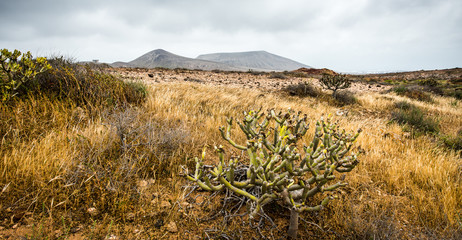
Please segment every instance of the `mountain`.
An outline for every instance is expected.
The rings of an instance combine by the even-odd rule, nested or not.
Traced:
[[[295,70],[301,68],[312,68],[306,65],[287,58],[282,57],[265,51],[250,51],[248,52],[222,53],[216,53],[200,55],[196,59],[206,60],[211,61],[223,63],[234,67],[248,69],[252,69],[266,71],[290,71]]]
[[[229,66],[222,63],[204,60],[189,58],[173,54],[169,52],[162,49],[157,49],[143,55],[139,57],[134,60],[127,63],[121,62],[116,62],[111,65],[114,67],[127,67],[150,68],[162,67],[167,68],[183,68],[190,69],[213,70],[217,69],[230,71],[235,70],[242,71],[243,69],[236,67]]]

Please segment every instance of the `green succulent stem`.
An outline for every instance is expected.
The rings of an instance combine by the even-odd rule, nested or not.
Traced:
[[[284,113],[270,109],[267,114],[261,113],[261,110],[245,112],[243,121],[236,121],[247,139],[245,145],[240,145],[231,139],[230,134],[233,123],[233,118],[227,119],[227,126],[219,128],[222,138],[233,147],[247,153],[247,165],[242,165],[235,159],[231,158],[227,161],[223,146],[217,147],[218,163],[215,168],[206,170],[201,163],[205,157],[205,148],[201,159],[196,158],[196,168],[193,176],[188,175],[187,179],[195,182],[203,189],[209,191],[220,191],[226,188],[238,195],[244,196],[255,203],[255,207],[251,212],[250,217],[255,217],[265,205],[271,202],[280,200],[291,209],[291,223],[289,230],[291,236],[296,236],[298,227],[291,224],[298,224],[298,214],[305,211],[318,211],[327,205],[331,198],[327,196],[318,204],[313,204],[312,196],[334,191],[346,185],[343,175],[337,183],[330,183],[336,178],[335,173],[340,172],[348,172],[355,168],[359,162],[355,154],[348,155],[361,130],[353,134],[348,134],[344,131],[339,131],[337,123],[333,123],[331,118],[322,118],[316,122],[314,136],[311,142],[303,147],[301,152],[298,147],[303,140],[309,127],[307,116],[290,110]],[[248,190],[256,187],[260,189],[261,196],[252,195]],[[245,180],[242,180],[242,171],[238,169],[245,169]]]

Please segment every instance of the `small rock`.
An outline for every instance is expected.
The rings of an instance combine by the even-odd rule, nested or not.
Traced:
[[[111,240],[118,240],[119,238],[119,237],[113,234],[111,234],[111,235],[106,238],[106,239]]]
[[[96,216],[98,214],[98,210],[96,208],[92,207],[90,208],[88,208],[87,211],[91,216]]]
[[[168,201],[163,200],[161,203],[160,207],[163,208],[170,208],[171,207],[171,203]]]
[[[69,230],[70,233],[76,233],[82,230],[83,229],[83,225],[79,225],[75,227],[74,227]]]
[[[174,233],[178,232],[178,230],[177,226],[175,222],[171,221],[167,226],[167,230],[172,233]]]
[[[142,180],[138,182],[138,187],[141,189],[143,189],[147,187],[148,185],[148,181],[144,180]]]
[[[54,233],[56,238],[58,238],[63,235],[63,231],[61,230],[55,230]]]
[[[195,198],[195,202],[199,204],[202,204],[205,200],[206,199],[202,196],[198,196]]]
[[[135,214],[133,213],[128,213],[126,218],[127,218],[128,221],[134,221],[135,219]]]

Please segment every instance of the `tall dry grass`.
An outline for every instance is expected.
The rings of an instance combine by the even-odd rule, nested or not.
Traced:
[[[363,131],[357,143],[366,152],[360,158],[360,165],[346,177],[349,186],[336,193],[338,199],[333,201],[321,212],[301,216],[310,223],[302,221],[300,233],[305,238],[344,238],[415,239],[456,238],[462,235],[462,161],[456,152],[442,147],[431,137],[425,135],[409,139],[398,124],[390,122],[390,111],[395,101],[409,100],[439,118],[441,130],[449,132],[462,124],[460,106],[454,107],[447,98],[436,98],[435,103],[421,103],[391,94],[368,94],[357,96],[359,104],[337,107],[315,98],[292,97],[277,92],[210,86],[194,83],[167,83],[151,85],[148,90],[149,94],[144,104],[138,107],[122,106],[101,109],[94,113],[71,104],[42,99],[21,103],[1,111],[20,113],[11,118],[9,128],[2,125],[2,142],[0,153],[0,212],[8,220],[0,219],[1,226],[11,227],[17,222],[25,221],[30,211],[36,220],[49,216],[59,223],[59,216],[63,216],[71,227],[83,223],[86,227],[85,234],[92,234],[94,220],[105,229],[114,220],[113,231],[128,238],[135,238],[132,231],[122,231],[127,225],[138,226],[143,235],[153,238],[168,237],[176,238],[203,237],[205,229],[215,229],[221,234],[239,233],[241,224],[234,221],[224,227],[221,220],[198,221],[194,214],[204,215],[224,204],[219,201],[187,212],[183,198],[187,191],[183,187],[189,184],[181,174],[183,166],[193,168],[193,157],[199,155],[204,145],[225,145],[218,131],[218,126],[224,125],[227,117],[239,118],[244,110],[273,108],[283,110],[290,108],[307,114],[312,126],[323,115],[333,114],[343,128],[351,132],[361,127]],[[282,212],[273,214],[282,230],[288,224]],[[179,230],[175,233],[166,232],[166,224],[171,221],[176,222]],[[231,133],[237,142],[245,140],[236,126]],[[247,226],[240,234],[243,238],[255,235],[254,230]],[[314,131],[311,127],[306,137],[306,142],[310,141]],[[216,158],[210,153],[206,160],[210,163],[216,162]],[[279,231],[272,237],[283,236],[285,231]],[[53,224],[50,228],[62,228],[61,224]],[[34,135],[21,134],[25,129]],[[96,212],[87,211],[93,207]]]
[[[456,230],[460,235],[460,212],[462,208],[461,173],[461,161],[457,154],[442,148],[430,138],[424,136],[416,139],[407,138],[400,127],[395,124],[390,124],[388,119],[389,107],[400,97],[393,95],[368,95],[359,97],[363,106],[352,106],[350,115],[337,117],[341,125],[347,130],[363,129],[364,133],[357,142],[367,152],[361,159],[361,165],[347,178],[350,185],[342,196],[343,200],[335,201],[331,204],[332,211],[325,211],[321,214],[325,217],[324,222],[347,236],[364,237],[376,236],[386,238],[413,238],[417,236],[431,238],[444,235],[451,236]],[[314,121],[324,114],[335,113],[338,109],[316,100],[285,97],[275,93],[263,93],[259,91],[221,88],[190,84],[169,85],[152,86],[152,96],[147,102],[147,109],[152,111],[161,118],[186,121],[192,127],[191,134],[199,144],[191,146],[191,151],[198,153],[203,144],[222,144],[216,127],[224,124],[226,116],[240,116],[242,111],[261,108],[295,109],[307,113],[308,117]],[[438,114],[443,128],[450,129],[449,125],[460,123],[460,111],[454,111],[446,105],[426,104],[425,107]],[[235,137],[242,139],[236,130]],[[379,114],[370,114],[375,110]],[[363,114],[362,109],[368,110]]]

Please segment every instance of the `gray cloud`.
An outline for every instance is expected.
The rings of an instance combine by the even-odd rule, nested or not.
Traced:
[[[327,67],[342,71],[407,70],[461,67],[462,57],[462,2],[458,0],[354,0],[346,1],[336,0],[314,1],[292,0],[284,1],[242,0],[228,1],[206,0],[193,1],[183,0],[169,0],[95,1],[91,0],[69,1],[56,1],[13,0],[0,2],[0,21],[2,25],[0,36],[0,48],[29,50],[37,54],[66,54],[82,60],[98,59],[108,62],[120,60],[127,61],[155,48],[162,48],[178,54],[193,57],[203,53],[222,51],[266,50],[317,67]]]

